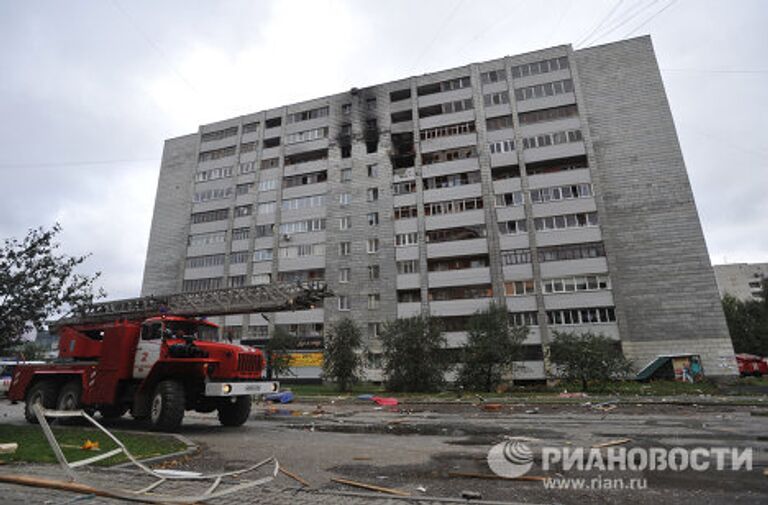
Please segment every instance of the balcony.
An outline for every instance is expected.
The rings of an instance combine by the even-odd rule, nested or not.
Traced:
[[[490,268],[486,267],[471,268],[456,270],[436,271],[428,273],[428,284],[430,288],[438,287],[457,286],[483,284],[491,284]]]
[[[444,301],[432,301],[429,303],[431,316],[450,316],[471,315],[480,310],[487,308],[493,298],[476,298],[474,299],[446,300]]]

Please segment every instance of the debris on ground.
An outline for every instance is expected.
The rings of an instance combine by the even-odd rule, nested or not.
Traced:
[[[280,391],[282,392],[270,393],[265,395],[264,399],[269,402],[285,404],[286,403],[291,403],[294,399],[294,395],[292,391]]]
[[[399,403],[396,398],[388,397],[382,397],[374,396],[370,399],[379,406],[395,406]]]
[[[587,393],[581,392],[572,392],[570,393],[566,391],[559,393],[559,398],[586,398],[588,397]]]
[[[536,408],[528,410],[525,411],[526,414],[538,414],[539,410],[539,409],[537,406]]]
[[[475,491],[465,490],[461,492],[461,498],[468,500],[480,500],[483,498],[482,497],[481,493]]]
[[[488,412],[497,412],[502,410],[503,406],[502,404],[498,403],[484,403],[480,405],[481,409]]]
[[[350,486],[379,492],[399,496],[410,496],[410,493],[404,492],[396,489],[383,487],[350,480],[346,479],[333,477],[331,481],[338,483],[343,484]]]
[[[591,448],[602,448],[625,444],[631,442],[632,440],[628,438],[622,438],[605,442],[592,445]]]
[[[83,450],[92,450],[99,451],[100,449],[100,445],[98,441],[94,441],[87,439],[86,439],[82,445],[79,447]]]
[[[279,472],[296,481],[306,487],[311,487],[310,483],[296,474],[286,469],[286,468],[282,466],[279,468]]]
[[[427,489],[422,485],[420,485],[416,488],[419,492],[426,493]]]
[[[357,398],[359,400],[367,401],[371,401],[372,400],[374,395],[370,394],[360,394],[362,395],[358,395]]]
[[[18,444],[16,443],[1,443],[0,446],[0,454],[11,454],[15,453],[18,448]]]

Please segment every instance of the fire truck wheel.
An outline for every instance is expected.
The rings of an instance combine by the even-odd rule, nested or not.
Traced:
[[[222,404],[218,408],[218,419],[223,426],[234,427],[240,426],[246,422],[250,415],[251,409],[251,396],[238,396],[238,397],[224,400]]]
[[[180,382],[172,380],[165,380],[158,383],[151,398],[150,409],[150,422],[153,429],[160,431],[172,431],[179,427],[184,416],[185,408],[185,394],[183,386]]]
[[[57,392],[57,384],[52,381],[41,381],[34,384],[27,392],[25,403],[25,419],[30,423],[35,424],[39,423],[32,409],[34,404],[39,403],[46,409],[52,409],[56,408]]]
[[[81,409],[81,401],[82,387],[79,381],[70,381],[63,386],[59,392],[56,404],[57,410],[64,410],[71,411]],[[61,418],[57,420],[57,424],[63,424],[68,425],[77,424],[77,421],[81,418]]]

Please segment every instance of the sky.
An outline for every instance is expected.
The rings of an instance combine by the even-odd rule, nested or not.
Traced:
[[[713,264],[768,261],[768,3],[763,1],[643,0],[418,0],[211,1],[99,0],[0,1],[0,174],[4,190],[0,199],[0,239],[23,236],[32,227],[62,224],[61,251],[75,255],[91,253],[82,272],[103,272],[100,281],[112,299],[139,295],[164,139],[195,132],[202,124],[374,84],[562,44],[571,44],[577,49],[646,34],[652,35]]]

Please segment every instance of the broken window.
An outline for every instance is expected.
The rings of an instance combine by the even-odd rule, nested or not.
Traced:
[[[393,91],[390,94],[390,101],[395,102],[411,98],[411,88],[405,88],[405,89]]]
[[[391,122],[396,123],[410,121],[413,119],[412,110],[408,110],[399,111],[391,114]]]
[[[281,126],[282,122],[282,118],[280,117],[274,117],[276,118],[271,118],[266,120],[265,122],[265,126],[267,129]]]
[[[265,139],[263,145],[265,149],[268,148],[278,147],[280,144],[280,137],[271,137],[273,138]]]

